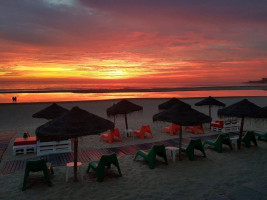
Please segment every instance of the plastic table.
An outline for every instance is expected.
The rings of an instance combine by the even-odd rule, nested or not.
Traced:
[[[172,156],[173,160],[174,163],[175,161],[176,155],[179,150],[179,148],[170,146],[169,146],[165,148],[168,153],[169,151]]]

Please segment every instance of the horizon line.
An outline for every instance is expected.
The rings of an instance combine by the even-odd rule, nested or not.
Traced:
[[[212,90],[263,90],[267,90],[267,85],[255,85],[251,86],[247,85],[249,86],[211,86],[189,87],[177,87],[173,88],[169,87],[160,88],[154,87],[156,88],[130,88],[110,89],[106,88],[102,89],[42,89],[4,89],[0,90],[0,94],[17,93],[117,93],[138,92],[161,92],[182,91],[191,91]]]

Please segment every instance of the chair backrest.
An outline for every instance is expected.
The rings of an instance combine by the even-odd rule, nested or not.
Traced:
[[[257,146],[257,143],[254,131],[247,131],[243,138],[242,137],[242,142],[245,143],[246,147],[250,147],[251,146],[251,142],[254,143],[255,146]]]
[[[202,139],[191,139],[189,145],[188,143],[187,149],[191,149],[195,147],[195,146],[202,145],[201,140]]]
[[[253,138],[254,132],[252,131],[247,131],[243,137],[242,140],[251,140],[252,136]]]
[[[153,145],[153,146],[150,151],[148,155],[149,158],[151,156],[156,157],[156,154],[162,152],[166,151],[165,148],[165,146],[163,145]]]
[[[46,161],[44,159],[40,159],[40,160],[27,161],[26,164],[26,169],[30,171],[35,172],[40,171],[45,169],[49,170],[47,168]]]
[[[151,130],[149,125],[145,125],[144,127],[144,131],[150,133],[151,133]]]
[[[179,131],[180,128],[181,127],[177,125],[173,123],[172,122],[171,127],[174,131],[175,130]]]
[[[110,132],[113,137],[116,136],[120,136],[119,130],[120,129],[116,128],[112,130],[110,130]]]
[[[149,125],[143,125],[141,128],[141,132],[145,133],[146,132],[151,133],[151,130]]]
[[[107,155],[103,155],[100,160],[98,164],[98,166],[99,168],[107,166],[107,165],[112,163],[113,164],[117,165],[118,162],[117,157],[117,156],[114,152],[113,154]]]
[[[216,138],[215,143],[219,143],[218,142],[222,143],[223,140],[229,140],[230,138],[229,134],[221,134]]]

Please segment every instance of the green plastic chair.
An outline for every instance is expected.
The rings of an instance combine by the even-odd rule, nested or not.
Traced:
[[[208,145],[216,147],[215,148],[215,149],[218,153],[222,153],[223,145],[224,144],[229,146],[231,150],[233,149],[229,134],[221,134],[214,140],[205,140],[203,144],[203,147],[208,144]]]
[[[256,147],[257,145],[257,143],[255,135],[253,131],[247,131],[245,135],[243,136],[241,142],[242,140],[242,144],[243,142],[247,148],[250,148],[251,146],[251,142],[253,142]]]
[[[266,142],[267,138],[267,132],[263,133],[264,132],[254,132],[255,136],[257,136],[259,140],[265,140]]]
[[[135,159],[139,156],[143,157],[149,163],[149,167],[150,169],[154,169],[156,160],[156,155],[162,157],[165,161],[165,162],[168,166],[168,163],[166,153],[165,146],[163,145],[154,145],[151,149],[147,150],[139,150],[136,154],[134,160],[135,161],[137,160]]]
[[[27,161],[26,164],[25,170],[24,179],[22,190],[24,191],[26,188],[27,182],[29,177],[29,173],[32,172],[44,171],[43,172],[45,181],[48,186],[52,186],[52,184],[50,178],[49,171],[51,174],[55,174],[54,173],[51,163],[46,163],[44,159],[40,159],[42,160],[31,161]]]
[[[97,176],[97,181],[99,182],[103,182],[104,178],[104,176],[105,170],[110,168],[112,163],[114,165],[117,167],[119,174],[120,178],[122,176],[119,164],[117,157],[116,153],[108,155],[103,155],[100,160],[96,161],[92,161],[90,162],[88,167],[87,172],[88,173],[91,167],[95,172],[96,170]]]
[[[206,157],[206,155],[200,139],[191,139],[190,143],[187,145],[183,145],[182,149],[181,147],[181,152],[182,152],[186,153],[188,157],[191,161],[194,160],[194,150],[198,150],[202,152],[203,153],[203,157]]]

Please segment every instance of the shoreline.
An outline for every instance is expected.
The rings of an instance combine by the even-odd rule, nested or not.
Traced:
[[[145,98],[124,98],[108,99],[90,100],[80,100],[74,101],[76,100],[64,101],[49,101],[31,102],[21,102],[11,103],[13,102],[5,103],[0,103],[0,107],[2,105],[7,105],[30,104],[39,104],[58,103],[84,103],[88,102],[89,103],[109,101],[119,101],[123,99],[134,100],[167,100],[173,98],[171,97],[161,97],[163,98],[157,97],[153,98],[149,97],[147,98],[143,97]],[[257,95],[253,96],[213,96],[211,97],[223,99],[232,98],[245,98],[243,99],[252,98],[266,98],[267,96],[262,96]],[[207,97],[208,96],[192,97],[177,97],[173,96],[176,98],[185,100],[196,99],[202,99]]]

